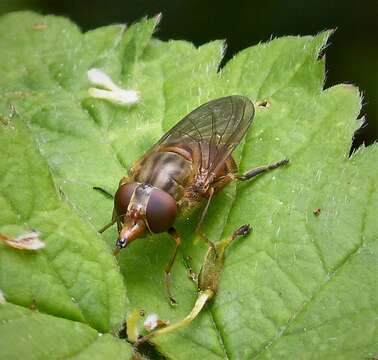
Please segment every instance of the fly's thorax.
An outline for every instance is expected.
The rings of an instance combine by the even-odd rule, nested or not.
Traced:
[[[144,159],[139,168],[133,175],[133,179],[137,182],[149,184],[154,187],[162,190],[170,195],[178,201],[183,196],[185,187],[188,183],[192,175],[192,163],[180,154],[168,151],[161,151],[152,153]]]
[[[166,192],[148,184],[133,182],[122,184],[119,188],[115,197],[115,210],[123,226],[131,226],[135,223],[142,221],[145,223],[147,229],[152,233],[158,233],[166,231],[172,226],[175,220],[177,212],[177,207],[176,200]]]

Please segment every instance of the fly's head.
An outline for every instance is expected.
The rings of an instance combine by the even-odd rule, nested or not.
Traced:
[[[129,245],[134,240],[142,237],[148,233],[159,233],[167,231],[172,226],[177,214],[177,207],[176,200],[170,195],[161,189],[155,188],[149,185],[133,182],[129,183],[125,183],[120,185],[115,195],[114,202],[114,206],[115,212],[120,221],[120,226],[118,238],[116,242],[116,246],[115,253]]]
[[[133,196],[134,192],[138,185],[137,183],[124,183],[119,186],[114,198],[114,210],[117,220],[119,232],[115,247],[114,254],[116,254],[134,240],[144,235],[146,231],[146,227],[141,212],[135,211],[138,209],[132,209],[132,211],[128,211],[129,205]]]

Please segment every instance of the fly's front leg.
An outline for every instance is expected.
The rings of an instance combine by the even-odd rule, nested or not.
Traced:
[[[116,223],[116,217],[113,209],[113,213],[111,222],[110,222],[102,227],[102,228],[97,231],[100,233],[102,233],[110,227]],[[111,199],[113,199],[114,198],[112,194],[106,190],[100,187],[95,186],[93,189],[94,190],[98,191],[107,197]]]
[[[169,262],[165,270],[165,285],[166,293],[170,301],[171,306],[172,305],[177,305],[177,303],[171,293],[171,270],[177,255],[178,249],[181,243],[181,238],[178,232],[173,227],[168,230],[168,231],[175,243],[175,247],[173,253]]]
[[[99,228],[98,233],[100,233],[100,234],[107,230],[110,227],[115,224],[115,221],[112,220],[112,221],[105,225],[100,229]]]
[[[285,165],[289,163],[289,160],[286,158],[282,160],[268,165],[255,168],[250,170],[243,174],[239,174],[235,176],[237,178],[236,179],[244,181],[244,180],[248,180],[258,175],[277,168],[281,166]]]
[[[104,226],[100,229],[97,231],[100,233],[102,233],[117,222],[117,226],[118,224],[117,217],[115,213],[115,210],[113,209],[112,217],[111,222],[110,222]],[[119,227],[118,225],[118,229],[119,231]]]
[[[100,187],[95,186],[93,187],[92,188],[92,189],[98,191],[107,197],[107,198],[114,199],[114,196],[108,191],[107,190]]]

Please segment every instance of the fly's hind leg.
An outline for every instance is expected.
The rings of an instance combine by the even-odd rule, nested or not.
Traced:
[[[191,263],[192,258],[189,256],[185,256],[187,255],[183,254],[183,262],[187,272],[187,276],[193,283],[197,284],[198,277],[196,273],[194,272],[192,268]]]
[[[206,303],[210,301],[216,294],[225,258],[225,252],[229,245],[239,236],[244,236],[248,235],[251,229],[249,225],[243,225],[232,233],[228,238],[210,246],[205,256],[204,260],[198,280],[198,296],[193,308],[185,318],[178,322],[152,332],[141,338],[136,341],[135,346],[137,346],[151,339],[151,338],[161,336],[178,330],[186,326],[194,320],[202,310]]]
[[[206,254],[198,279],[198,288],[200,292],[211,291],[214,296],[217,291],[218,286],[220,277],[222,271],[225,258],[225,252],[228,247],[237,237],[241,236],[245,236],[249,234],[251,230],[251,226],[249,224],[245,224],[234,231],[229,237],[210,246]]]
[[[177,255],[178,249],[181,243],[181,238],[178,232],[173,227],[168,230],[168,231],[175,243],[175,247],[173,253],[167,266],[166,265],[165,274],[165,289],[171,305],[177,305],[176,301],[172,295],[171,290],[171,270]]]
[[[239,174],[235,176],[235,178],[242,181],[251,179],[252,178],[258,175],[269,171],[277,168],[281,166],[285,165],[289,163],[289,161],[286,157],[285,159],[279,161],[268,165],[255,168],[248,171],[243,174]]]

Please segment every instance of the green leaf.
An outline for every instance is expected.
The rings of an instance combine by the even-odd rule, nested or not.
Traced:
[[[0,203],[1,208],[0,233],[18,235],[26,232],[30,229],[38,230],[46,244],[45,250],[33,252],[17,251],[1,243],[0,270],[0,289],[5,293],[7,301],[20,305],[28,306],[35,302],[39,310],[58,316],[88,323],[100,331],[105,332],[118,328],[124,316],[125,289],[115,262],[91,224],[77,216],[75,211],[59,197],[46,163],[39,153],[29,131],[20,120],[12,119],[12,125],[1,128],[0,137],[2,148],[0,163],[1,192]]]
[[[173,291],[180,305],[173,310],[164,295],[163,272],[173,247],[167,235],[154,236],[136,242],[117,259],[124,281],[110,252],[117,234],[113,227],[101,237],[94,231],[110,220],[113,202],[92,188],[98,186],[112,192],[135,160],[168,129],[192,109],[208,100],[224,95],[243,94],[255,102],[266,100],[268,105],[257,107],[253,126],[236,152],[241,171],[288,157],[292,164],[247,183],[232,184],[217,196],[210,209],[204,229],[211,240],[218,241],[244,223],[252,223],[254,231],[250,236],[237,242],[229,249],[219,291],[213,303],[186,329],[155,341],[160,353],[172,359],[204,358],[208,359],[293,358],[363,358],[376,356],[378,292],[376,287],[378,226],[375,220],[378,204],[377,146],[359,150],[350,160],[347,156],[360,107],[359,92],[351,86],[343,84],[323,91],[325,58],[318,60],[319,51],[325,46],[329,33],[322,33],[314,37],[285,37],[244,50],[217,72],[224,50],[223,42],[215,41],[197,48],[184,41],[162,42],[151,38],[157,19],[144,20],[127,28],[117,25],[102,28],[83,34],[66,19],[29,13],[13,13],[0,19],[0,44],[4,60],[0,65],[1,162],[0,171],[0,232],[16,234],[31,228],[39,230],[47,246],[37,253],[22,253],[0,246],[0,287],[8,302],[26,307],[35,302],[39,311],[45,313],[46,327],[53,329],[57,322],[81,322],[100,332],[114,332],[128,313],[141,308],[173,322],[182,319],[190,310],[196,298],[196,289],[187,279],[183,263],[179,258],[173,269]],[[92,67],[101,68],[119,85],[141,91],[141,102],[127,109],[89,98],[86,72]],[[199,270],[206,246],[192,237],[195,218],[178,224],[184,238],[183,252],[192,257],[195,270]],[[119,351],[119,342],[107,335],[104,351]],[[29,339],[20,352],[49,342]],[[80,351],[80,341],[85,342],[89,335],[84,335],[75,346]],[[319,217],[312,214],[315,208],[322,209]],[[17,330],[6,331],[17,338]],[[0,304],[0,317],[6,309]]]
[[[87,325],[80,323],[43,314],[12,304],[1,305],[0,318],[1,357],[5,359],[16,359],[28,358],[26,359],[68,358],[77,360],[113,358],[122,359],[130,359],[131,353],[130,347],[124,342],[115,338],[108,334],[101,335]]]

